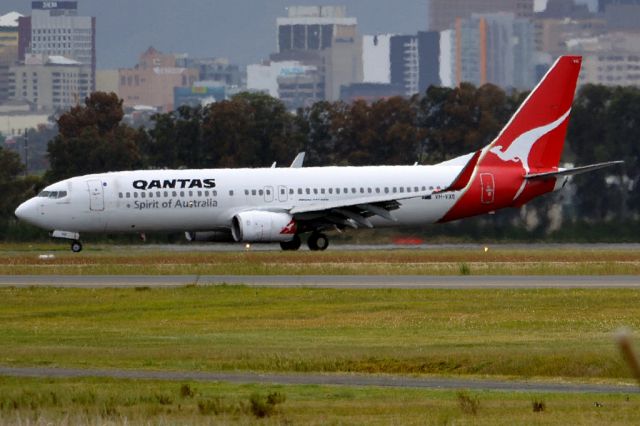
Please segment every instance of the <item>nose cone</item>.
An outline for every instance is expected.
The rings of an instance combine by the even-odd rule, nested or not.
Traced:
[[[30,199],[21,204],[15,211],[15,215],[22,221],[32,224],[36,225],[36,221],[38,217],[37,214],[37,208],[36,203],[34,199]]]

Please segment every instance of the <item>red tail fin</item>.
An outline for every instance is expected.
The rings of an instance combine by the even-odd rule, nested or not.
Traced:
[[[440,221],[447,221],[480,214],[512,205],[523,204],[536,196],[553,190],[555,179],[527,183],[523,176],[532,173],[547,172],[557,170],[563,148],[570,113],[582,60],[580,56],[563,56],[558,59],[538,85],[530,94],[494,141],[484,149],[466,186],[462,191],[456,204],[445,215]]]

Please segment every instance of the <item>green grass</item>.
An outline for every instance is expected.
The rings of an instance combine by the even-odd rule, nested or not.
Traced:
[[[414,389],[319,386],[238,385],[222,383],[213,383],[94,379],[46,379],[0,378],[0,423],[19,424],[253,424],[366,424],[377,425],[400,424],[463,424],[486,425],[537,424],[623,425],[640,423],[640,395],[596,395],[592,394],[516,393],[481,391],[443,391]],[[251,397],[258,394],[262,398],[277,393],[285,397],[285,401],[277,406],[271,416],[258,421],[251,409]],[[474,415],[462,402],[465,396],[478,401],[477,411]],[[533,401],[544,401],[545,411],[533,412]],[[185,396],[181,390],[186,384],[193,395]]]
[[[511,290],[392,290],[276,289],[235,286],[191,287],[170,289],[102,289],[0,288],[0,364],[16,366],[34,365],[117,368],[223,371],[236,370],[292,372],[343,372],[480,376],[608,381],[626,380],[630,374],[614,346],[612,332],[623,326],[640,330],[640,290],[631,289]]]
[[[640,250],[627,250],[544,248],[522,249],[491,247],[486,251],[480,248],[372,251],[281,252],[275,251],[215,252],[164,251],[152,247],[145,249],[129,247],[123,251],[120,247],[104,246],[94,246],[79,254],[70,253],[67,247],[53,246],[6,245],[0,247],[0,274],[117,274],[124,274],[267,275],[285,274],[290,275],[351,275],[355,274],[392,275],[426,274],[433,275],[640,275]],[[51,259],[39,259],[41,253],[50,253],[55,256]]]

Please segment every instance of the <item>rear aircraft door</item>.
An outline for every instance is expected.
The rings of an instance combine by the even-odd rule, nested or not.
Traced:
[[[274,191],[272,186],[267,186],[265,187],[264,188],[264,193],[265,201],[268,202],[272,202],[274,199]]]
[[[281,202],[286,202],[288,197],[287,191],[287,187],[285,186],[278,186],[278,200]]]
[[[494,202],[495,192],[495,184],[494,177],[492,173],[481,173],[480,177],[482,189],[481,196],[481,204],[491,204]]]
[[[90,211],[104,211],[104,198],[103,185],[101,180],[88,180],[87,183],[89,191],[90,199]]]

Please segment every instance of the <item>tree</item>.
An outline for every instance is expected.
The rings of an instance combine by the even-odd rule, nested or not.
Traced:
[[[113,93],[94,92],[85,101],[85,105],[75,107],[66,113],[62,114],[58,120],[59,134],[49,143],[48,152],[51,168],[45,175],[50,182],[78,175],[132,169],[141,167],[142,163],[138,145],[143,136],[140,132],[120,123],[123,116],[122,101]]]

